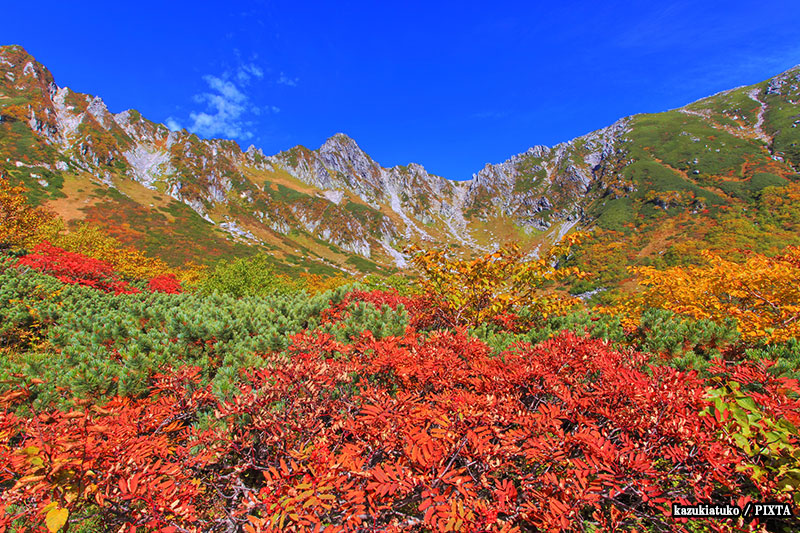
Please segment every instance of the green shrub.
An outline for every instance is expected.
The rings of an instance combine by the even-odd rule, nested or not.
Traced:
[[[217,263],[213,272],[199,284],[199,288],[202,293],[209,295],[214,293],[225,294],[238,298],[249,296],[267,296],[275,294],[286,294],[295,290],[295,286],[289,278],[276,273],[270,257],[264,253],[248,258],[242,258],[231,261],[223,260]]]

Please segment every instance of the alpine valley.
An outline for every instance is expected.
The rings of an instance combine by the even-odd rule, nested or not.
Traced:
[[[668,112],[633,116],[555,147],[535,146],[460,182],[433,175],[417,164],[384,169],[341,132],[315,150],[299,146],[272,156],[230,140],[206,139],[149,121],[134,110],[111,113],[100,98],[57,86],[51,73],[19,46],[0,47],[0,532],[37,533],[156,532],[167,533],[400,532],[800,532],[800,137],[800,66],[753,86],[733,89]]]
[[[732,89],[668,112],[628,116],[605,128],[552,147],[535,146],[498,164],[488,164],[466,181],[454,181],[427,172],[420,164],[383,168],[345,134],[337,133],[315,150],[301,146],[270,156],[253,146],[243,150],[234,140],[205,139],[149,121],[134,109],[112,114],[100,97],[78,93],[56,84],[52,74],[19,46],[0,46],[0,174],[26,186],[32,203],[48,207],[73,226],[90,221],[118,239],[178,266],[188,260],[209,263],[220,257],[244,256],[264,248],[285,270],[298,268],[322,274],[391,271],[406,267],[405,247],[414,243],[469,252],[487,252],[512,239],[534,255],[572,230],[591,230],[595,237],[579,249],[578,260],[585,269],[601,274],[578,288],[586,291],[624,278],[627,264],[679,264],[692,260],[700,249],[747,248],[771,254],[800,240],[800,175],[800,66],[755,85]]]

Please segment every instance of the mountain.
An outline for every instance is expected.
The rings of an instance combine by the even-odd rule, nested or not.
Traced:
[[[335,134],[315,151],[301,146],[271,156],[252,146],[243,151],[234,140],[204,140],[186,131],[174,132],[132,110],[112,114],[99,97],[78,93],[56,84],[51,73],[19,46],[0,46],[0,173],[29,187],[32,202],[45,204],[74,225],[86,220],[105,227],[111,234],[174,263],[252,253],[253,247],[265,248],[281,263],[319,272],[391,271],[406,264],[402,249],[413,241],[471,251],[489,250],[512,238],[534,251],[576,228],[595,229],[598,239],[585,262],[598,261],[597,254],[622,254],[615,267],[662,255],[678,242],[708,240],[709,228],[723,226],[733,212],[752,227],[768,227],[753,214],[763,208],[764,191],[787,198],[800,178],[800,66],[753,86],[732,89],[672,111],[627,117],[608,127],[552,147],[536,146],[499,164],[488,164],[467,181],[453,181],[429,173],[419,164],[383,168],[345,134]],[[771,226],[770,234],[790,243],[796,233],[793,219]],[[754,243],[771,241],[753,237]]]

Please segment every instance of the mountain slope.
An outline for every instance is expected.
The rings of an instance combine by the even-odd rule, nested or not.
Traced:
[[[204,140],[185,131],[173,132],[131,110],[111,114],[101,99],[58,86],[49,71],[18,46],[0,47],[0,173],[29,186],[33,202],[45,203],[73,223],[89,221],[103,225],[112,234],[175,262],[246,254],[261,246],[281,262],[321,272],[389,270],[406,265],[401,250],[410,242],[459,247],[468,252],[489,249],[512,237],[535,250],[574,228],[597,228],[600,243],[622,242],[628,252],[623,264],[664,251],[665,239],[700,235],[730,210],[753,210],[767,187],[784,187],[798,179],[800,140],[798,93],[800,69],[796,68],[757,85],[731,90],[665,113],[637,115],[555,147],[536,146],[499,164],[487,165],[467,181],[457,182],[433,175],[417,164],[384,169],[344,134],[336,134],[315,151],[301,146],[271,156],[252,146],[244,151],[232,140]]]

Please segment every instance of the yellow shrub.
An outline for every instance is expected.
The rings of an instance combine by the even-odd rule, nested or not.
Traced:
[[[419,282],[422,293],[430,295],[451,313],[455,323],[475,326],[497,315],[518,310],[523,307],[528,307],[543,317],[564,312],[576,303],[575,299],[545,294],[541,289],[544,282],[561,280],[570,276],[585,277],[585,273],[574,267],[556,268],[558,259],[568,254],[572,246],[578,244],[584,234],[574,234],[566,237],[552,247],[540,258],[528,260],[517,244],[510,244],[493,253],[470,260],[453,259],[443,250],[417,251],[411,262],[421,274]]]
[[[55,216],[43,208],[30,205],[25,194],[26,190],[23,186],[11,186],[7,179],[0,177],[0,247],[12,248],[33,246],[42,240],[42,232],[46,233],[55,220]]]
[[[733,262],[707,251],[701,252],[707,263],[701,266],[676,267],[660,270],[650,267],[640,267],[631,270],[643,277],[639,282],[645,290],[614,310],[625,314],[631,321],[645,307],[662,308],[698,319],[704,318],[719,322],[729,319],[735,320],[744,340],[758,340],[770,343],[783,342],[800,334],[800,247],[788,247],[782,256],[770,257],[755,253],[747,253],[743,262]]]

